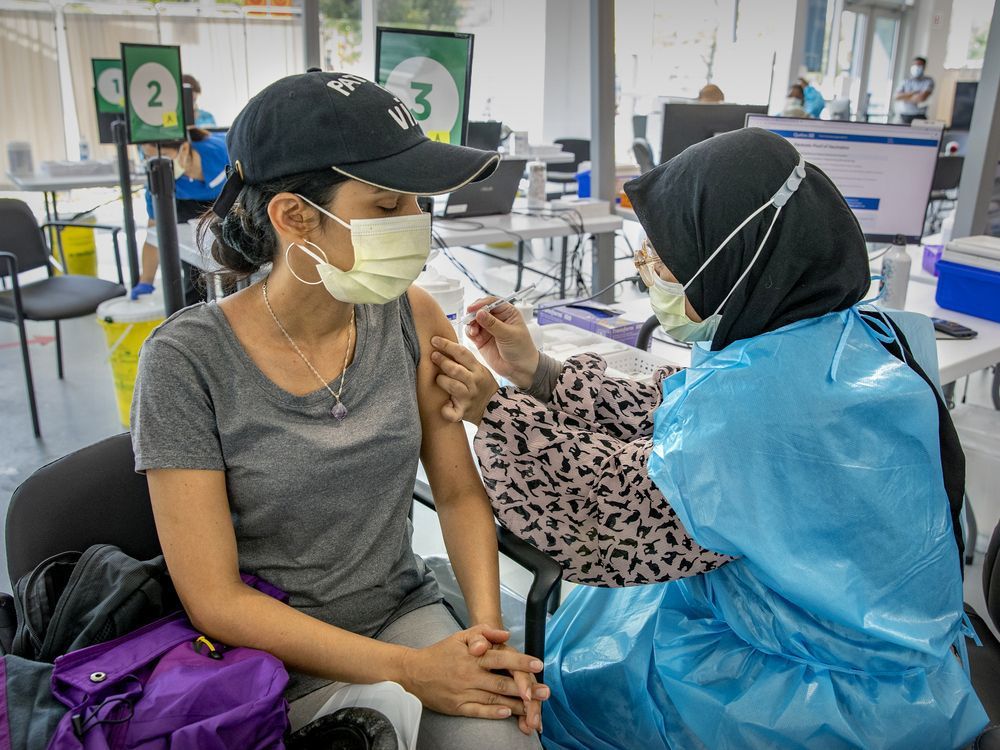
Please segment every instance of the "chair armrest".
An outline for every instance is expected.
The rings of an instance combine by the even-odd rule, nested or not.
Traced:
[[[21,303],[20,290],[18,278],[18,263],[17,256],[9,252],[4,251],[0,251],[0,262],[4,262],[6,275],[11,279],[12,288],[14,293],[15,303],[19,315],[21,310]]]
[[[652,336],[659,324],[657,317],[653,315],[644,322],[637,337],[635,346],[639,349],[644,350],[648,350],[651,342]]]
[[[545,648],[545,634],[548,605],[554,594],[558,592],[562,577],[562,568],[556,561],[527,542],[521,539],[504,527],[497,525],[498,544],[500,552],[533,574],[532,582],[527,595],[525,625],[525,653],[532,655],[544,660]],[[542,680],[542,673],[537,677]]]
[[[496,529],[499,551],[531,573],[533,577],[527,598],[525,612],[525,652],[544,660],[545,629],[548,604],[554,593],[558,591],[562,578],[562,568],[556,561],[527,542],[519,538],[503,526],[497,525]],[[415,483],[413,496],[415,501],[432,510],[436,509],[429,485],[419,480]]]
[[[0,592],[0,655],[10,654],[17,624],[16,612],[14,604],[14,599],[11,594],[4,592]]]
[[[122,226],[94,224],[85,222],[61,221],[57,221],[53,220],[40,225],[41,230],[51,227],[65,228],[66,227],[74,227],[95,229],[117,233],[122,231]]]

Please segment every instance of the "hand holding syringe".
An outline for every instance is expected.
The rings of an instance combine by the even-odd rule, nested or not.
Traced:
[[[480,309],[484,311],[489,312],[501,305],[507,303],[512,303],[520,297],[523,297],[535,289],[536,285],[532,284],[505,297],[492,302]],[[479,311],[475,313],[468,313],[462,320],[462,325],[468,325],[474,321]]]

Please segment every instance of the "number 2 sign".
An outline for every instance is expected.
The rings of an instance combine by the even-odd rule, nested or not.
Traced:
[[[149,143],[182,140],[187,137],[183,109],[180,51],[178,46],[143,45],[123,43],[121,47],[126,111],[130,143]]]

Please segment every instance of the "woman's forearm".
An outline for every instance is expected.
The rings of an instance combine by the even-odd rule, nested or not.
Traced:
[[[242,584],[235,584],[216,611],[205,614],[190,613],[195,624],[208,637],[232,646],[248,646],[266,651],[283,661],[289,669],[336,681],[365,684],[388,680],[402,683],[405,678],[405,662],[412,649],[371,639],[327,624]]]
[[[487,624],[502,628],[499,598],[499,570],[495,523],[490,504],[481,486],[447,497],[436,498],[437,509],[448,554],[452,563],[472,620],[469,624]]]

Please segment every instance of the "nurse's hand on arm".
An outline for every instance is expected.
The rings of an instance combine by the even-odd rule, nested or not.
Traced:
[[[531,675],[543,668],[538,660],[510,649],[484,647],[484,643],[503,643],[508,633],[487,625],[477,625],[421,650],[385,643],[329,625],[243,584],[240,578],[236,543],[223,470],[157,469],[146,472],[157,531],[172,580],[193,625],[207,636],[229,644],[263,649],[281,659],[290,669],[337,681],[364,684],[391,679],[418,697],[425,706],[444,714],[497,719],[526,714],[522,691],[513,678],[496,672]]]

